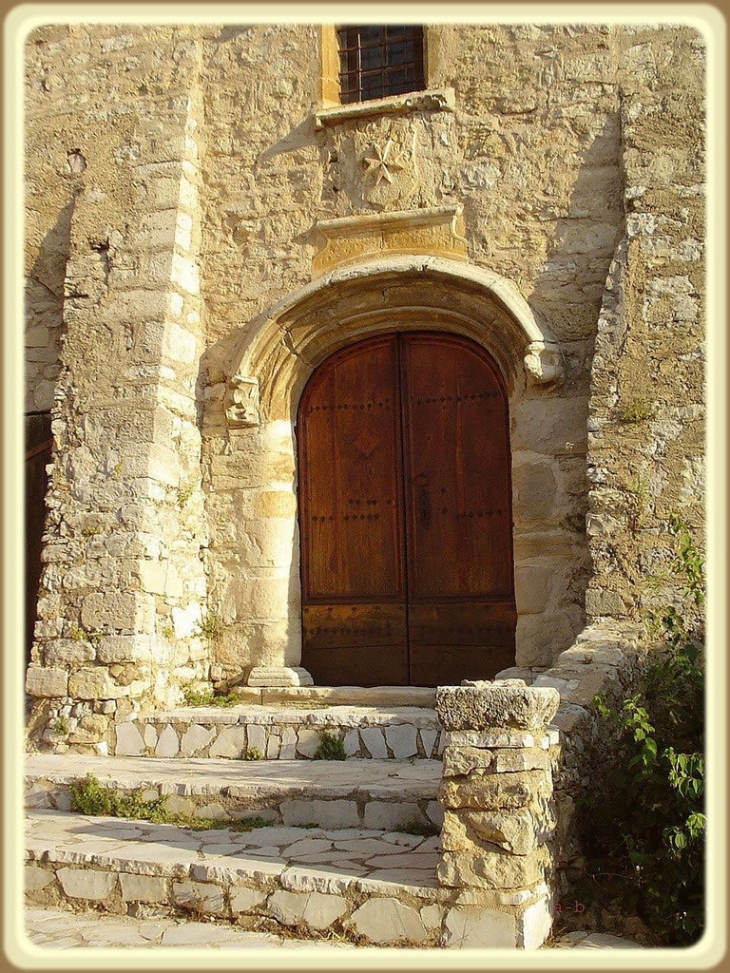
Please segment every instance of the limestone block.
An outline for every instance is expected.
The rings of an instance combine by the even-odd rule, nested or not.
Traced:
[[[61,639],[47,642],[44,648],[44,660],[47,666],[53,666],[71,663],[81,663],[93,661],[96,657],[96,649],[88,642],[69,639]]]
[[[433,730],[421,729],[419,732],[424,752],[427,758],[431,758],[433,753],[434,746],[439,735],[439,730]]]
[[[68,697],[68,689],[69,675],[67,671],[58,668],[32,667],[28,667],[26,678],[26,691],[29,695],[46,698]]]
[[[138,610],[138,595],[120,592],[97,592],[87,595],[84,599],[82,605],[81,620],[84,627],[91,630],[104,629],[127,629],[135,632]]]
[[[515,948],[517,944],[517,934],[515,917],[507,913],[472,905],[461,905],[457,903],[446,914],[441,944],[446,947],[460,949]]]
[[[300,686],[313,685],[313,677],[303,667],[269,666],[256,666],[252,669],[246,685],[257,687],[278,686]],[[276,580],[276,584],[280,587],[283,582]]]
[[[126,873],[120,873],[121,896],[124,901],[129,901],[150,903],[167,901],[167,893],[166,882],[163,878],[151,876]]]
[[[385,737],[387,744],[393,752],[395,759],[406,759],[417,754],[417,728],[411,724],[406,724],[400,725],[396,724],[386,726],[385,731]]]
[[[443,824],[444,820],[444,810],[438,801],[430,801],[427,806],[426,811],[426,815],[431,822],[440,828]]]
[[[554,574],[554,567],[547,564],[543,565],[517,564],[515,568],[515,599],[518,613],[536,613],[544,611],[548,603],[550,591],[550,582]]]
[[[87,899],[100,901],[108,898],[115,886],[118,877],[114,873],[81,868],[64,867],[59,869],[56,873],[64,893],[69,898]]]
[[[538,801],[549,799],[552,795],[552,781],[548,774],[536,771],[478,776],[476,771],[465,780],[451,778],[442,780],[439,786],[438,798],[443,807],[456,809],[463,807],[488,809],[525,807]]]
[[[92,668],[84,668],[72,672],[69,678],[68,694],[73,698],[90,700],[114,698],[123,693],[110,676],[109,669],[105,667],[100,666]]]
[[[465,775],[476,769],[492,773],[509,773],[530,770],[547,770],[550,766],[550,758],[544,749],[536,748],[492,749],[488,750],[474,747],[463,747],[447,746],[443,756],[443,777]]]
[[[223,889],[211,883],[191,882],[173,882],[173,899],[180,906],[201,911],[207,914],[222,915],[227,914]]]
[[[277,919],[287,925],[296,925],[303,922],[311,928],[321,930],[329,928],[333,922],[347,911],[347,903],[341,896],[317,892],[302,893],[278,890],[268,900],[268,911]]]
[[[254,513],[256,517],[267,518],[283,517],[288,518],[295,516],[297,509],[296,495],[290,491],[262,491],[255,496]]]
[[[283,822],[286,826],[293,826],[315,824],[324,829],[359,827],[361,823],[357,803],[353,801],[334,799],[336,800],[291,800],[283,801],[280,808]]]
[[[148,635],[118,635],[101,637],[97,649],[97,657],[100,662],[107,664],[120,664],[152,661],[154,652],[152,638]]]
[[[24,886],[27,893],[36,892],[46,887],[55,881],[54,872],[35,865],[26,865],[24,871]]]
[[[365,805],[364,816],[364,827],[393,832],[400,826],[412,821],[417,821],[420,825],[426,822],[416,803],[404,803],[398,802],[394,803],[382,801],[370,801]]]
[[[118,755],[129,756],[138,756],[146,753],[146,746],[138,728],[134,723],[128,722],[116,724],[115,730],[116,734],[116,743],[115,752]]]
[[[468,849],[483,842],[495,845],[504,850],[517,855],[524,855],[532,852],[546,833],[548,826],[547,815],[523,810],[500,811],[463,810],[458,812],[445,811],[441,836],[442,849],[449,851],[459,851]]]
[[[361,745],[357,729],[351,729],[346,732],[343,742],[344,749],[347,756],[352,756],[359,752]]]
[[[508,853],[490,852],[475,853],[476,849],[472,848],[464,851],[443,851],[437,866],[437,874],[440,885],[453,888],[520,889],[534,885],[544,880],[547,857],[542,848],[528,855],[517,856]]]
[[[251,750],[256,749],[260,751],[262,755],[266,753],[267,745],[267,731],[265,727],[255,724],[249,724],[247,727],[247,747]]]
[[[541,690],[526,686],[512,685],[506,682],[478,682],[463,684],[458,687],[438,687],[436,695],[437,713],[442,724],[448,730],[492,729],[499,727],[516,727],[530,729],[538,729],[549,723],[558,708],[560,697],[555,690],[547,688]]]
[[[552,928],[553,918],[552,903],[549,897],[545,896],[536,902],[528,906],[520,916],[518,920],[518,947],[526,949],[535,949],[540,948],[549,936]]]
[[[177,733],[171,724],[167,724],[160,734],[155,750],[155,757],[176,757],[180,749],[180,742]]]
[[[158,733],[156,728],[151,724],[145,724],[143,731],[143,739],[145,744],[148,748],[153,749],[156,747],[158,740]]]
[[[279,758],[283,760],[291,760],[296,758],[296,751],[297,737],[296,732],[293,727],[282,727],[280,745]]]
[[[171,814],[180,815],[186,817],[191,816],[195,810],[195,803],[192,799],[173,794],[168,795],[165,803],[165,807]]]
[[[278,728],[272,728],[269,734],[266,750],[266,759],[279,759],[280,753],[280,738],[275,731]]]
[[[194,812],[194,817],[205,820],[224,820],[230,817],[227,810],[221,804],[213,803],[197,807]]]
[[[245,726],[233,726],[224,728],[211,746],[209,753],[210,757],[240,758],[242,753],[246,746]]]
[[[365,727],[360,730],[361,738],[369,754],[374,758],[379,759],[388,757],[387,748],[382,728],[376,727]]]
[[[244,913],[256,908],[262,904],[266,898],[267,892],[261,889],[255,889],[244,887],[234,888],[230,891],[230,900],[231,910],[233,914]]]
[[[355,911],[348,921],[348,928],[365,937],[371,942],[378,944],[405,942],[419,944],[428,936],[423,922],[416,910],[394,899],[388,898],[371,898]]]
[[[424,928],[430,931],[436,929],[440,926],[442,917],[442,909],[437,903],[422,907],[419,913],[421,920],[424,924]]]
[[[202,616],[201,608],[200,604],[192,603],[185,608],[177,607],[173,607],[172,614],[174,629],[176,638],[186,638],[192,636],[199,628]]]
[[[182,756],[191,756],[204,750],[215,736],[215,731],[194,723],[186,731],[182,736],[180,752]]]
[[[537,747],[545,749],[550,745],[549,732],[532,733],[527,731],[503,729],[492,730],[465,730],[442,734],[442,738],[445,744],[456,747],[494,748],[506,748]]]
[[[491,750],[472,747],[448,746],[444,749],[443,758],[443,777],[465,775],[475,769],[489,769],[495,760]]]
[[[308,729],[300,729],[297,734],[297,752],[302,756],[311,759],[313,759],[321,741],[320,735],[317,731]]]
[[[543,526],[554,521],[557,504],[557,481],[552,464],[548,461],[532,462],[515,463],[513,472],[514,498],[513,505],[515,518],[522,526],[535,525]],[[516,582],[519,576],[516,570],[515,575],[517,599],[525,589]],[[524,610],[521,601],[517,600],[518,608]]]

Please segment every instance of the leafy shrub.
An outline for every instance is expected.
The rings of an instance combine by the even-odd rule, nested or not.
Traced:
[[[320,742],[315,753],[315,759],[330,760],[346,760],[346,754],[342,740],[327,731],[320,733]]]
[[[593,699],[600,721],[601,747],[593,747],[592,793],[581,801],[581,833],[598,899],[617,898],[624,912],[639,916],[665,945],[688,945],[700,938],[704,923],[704,637],[702,611],[704,603],[704,558],[694,545],[686,523],[674,515],[670,521],[670,531],[678,538],[671,571],[682,582],[683,605],[669,605],[651,616],[653,631],[660,637],[660,645],[639,674],[633,693],[619,706],[610,706],[602,696]]]
[[[228,707],[236,705],[237,701],[235,697],[228,694],[223,694],[215,693],[211,686],[205,686],[197,689],[195,685],[182,686],[182,690],[185,704],[192,707],[211,706],[224,707]]]
[[[251,761],[259,760],[263,759],[263,754],[259,748],[255,747],[247,747],[242,753],[241,758],[242,760]]]

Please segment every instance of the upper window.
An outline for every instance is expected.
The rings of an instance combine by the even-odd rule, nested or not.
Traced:
[[[347,26],[338,28],[340,97],[342,104],[360,102],[424,89],[424,53],[423,30],[421,26],[368,25],[364,26]]]

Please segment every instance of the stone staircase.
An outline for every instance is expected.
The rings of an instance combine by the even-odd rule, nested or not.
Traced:
[[[447,900],[436,880],[438,832],[444,816],[436,798],[441,772],[441,728],[434,711],[434,690],[295,687],[238,690],[238,703],[231,708],[191,707],[130,721],[117,726],[115,751],[107,757],[75,754],[31,754],[26,761],[27,846],[26,888],[33,905],[60,905],[77,911],[92,908],[127,915],[189,915],[248,928],[290,932],[305,938],[332,938],[379,945],[448,945],[449,933],[443,929]],[[165,810],[197,823],[214,823],[219,826],[206,830],[71,812],[71,784],[93,774],[104,787],[148,801],[165,796]],[[345,760],[314,760],[324,732],[344,745]],[[250,818],[269,823],[241,832]]]
[[[34,754],[27,756],[25,772],[27,816],[26,895],[29,905],[154,918],[184,915],[213,924],[233,923],[244,929],[278,932],[305,939],[355,942],[360,945],[536,948],[544,941],[546,885],[534,883],[530,890],[499,890],[482,894],[476,906],[463,888],[442,887],[437,878],[443,810],[437,799],[446,736],[436,716],[433,690],[294,687],[241,691],[238,703],[230,708],[192,707],[118,724],[113,754]],[[72,813],[70,785],[92,774],[106,788],[147,801],[165,797],[165,810],[180,817],[176,824]],[[324,734],[342,742],[346,760],[313,759]]]

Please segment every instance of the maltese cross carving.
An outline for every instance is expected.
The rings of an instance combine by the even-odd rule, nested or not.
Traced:
[[[382,148],[377,144],[373,143],[368,153],[362,158],[369,174],[374,174],[374,184],[377,188],[382,180],[392,185],[393,179],[393,173],[402,171],[406,168],[403,162],[396,157],[393,140],[390,135]]]

